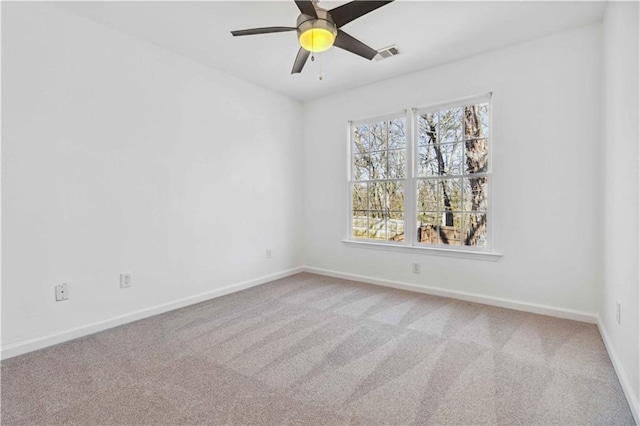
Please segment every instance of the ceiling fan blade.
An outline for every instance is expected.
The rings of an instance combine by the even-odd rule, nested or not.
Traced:
[[[332,18],[337,27],[340,27],[358,18],[383,6],[394,1],[374,1],[356,0],[337,7],[329,11]]]
[[[372,60],[378,53],[378,52],[365,44],[354,38],[342,30],[338,29],[338,33],[336,38],[334,42],[334,46],[338,47],[367,59]]]
[[[308,0],[295,0],[295,2],[299,9],[301,13],[317,18],[317,14],[314,6],[312,1]]]
[[[301,47],[298,52],[292,69],[291,74],[300,73],[302,70],[307,60],[310,53],[310,52]]]
[[[265,27],[263,28],[257,28],[242,30],[231,31],[232,35],[235,36],[256,35],[260,34],[275,33],[282,32],[293,31],[297,29],[294,27]]]

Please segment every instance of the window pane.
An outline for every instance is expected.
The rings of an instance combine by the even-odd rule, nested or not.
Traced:
[[[461,179],[440,179],[437,186],[439,191],[438,206],[439,211],[461,211]]]
[[[387,221],[387,236],[388,240],[399,241],[405,241],[404,232],[404,214],[397,212],[391,212]]]
[[[461,213],[457,212],[442,212],[442,223],[439,229],[438,235],[439,239],[438,244],[454,245],[460,245],[461,235]]]
[[[465,236],[463,241],[463,245],[477,247],[487,247],[487,216],[483,213],[479,214],[465,214],[464,217]]]
[[[462,141],[462,108],[456,108],[450,110],[440,111],[438,117],[439,142],[445,142]]]
[[[387,176],[387,154],[384,150],[383,152],[372,152],[370,155],[370,166],[369,173],[370,179],[385,179]]]
[[[362,154],[366,152],[370,151],[370,131],[368,125],[363,125],[354,127],[353,150],[353,154]]]
[[[478,106],[480,118],[480,137],[484,138],[488,138],[490,136],[489,131],[489,123],[488,104],[482,104]]]
[[[463,178],[464,188],[464,210],[468,212],[471,211],[487,211],[488,181],[488,177],[480,177],[478,178]]]
[[[394,150],[388,152],[388,178],[404,178],[406,173],[405,156],[405,150]]]
[[[369,179],[386,179],[387,175],[387,154],[384,150],[383,152],[373,152],[368,155],[371,160],[369,163]]]
[[[388,203],[388,209],[391,211],[395,211],[400,212],[404,211],[404,182],[400,181],[395,181],[391,182],[387,182]]]
[[[435,212],[421,212],[417,214],[418,223],[418,227],[428,225],[438,226],[441,224],[442,214]]]
[[[403,118],[400,118],[389,121],[389,149],[401,149],[405,148],[406,144],[405,119]]]
[[[368,197],[367,188],[367,183],[354,183],[352,186],[352,210],[367,210],[368,208],[367,201]]]
[[[369,225],[368,234],[370,239],[377,239],[386,240],[386,233],[384,215],[382,211],[371,211],[369,214]]]
[[[379,210],[381,211],[386,210],[386,192],[385,188],[386,184],[383,182],[370,182],[368,185],[368,192],[369,210]]]
[[[469,140],[465,142],[466,157],[465,160],[466,173],[470,174],[475,173],[484,173],[488,171],[488,144],[486,139],[479,140]]]
[[[388,144],[387,141],[388,136],[387,131],[387,121],[383,122],[375,123],[370,126],[371,130],[371,139],[370,144],[372,152],[373,151],[383,150],[387,149]]]
[[[422,146],[418,148],[417,163],[418,161],[418,169],[417,167],[419,177],[436,176],[438,175],[438,165],[435,152],[436,152],[432,146]]]
[[[438,113],[428,113],[419,115],[418,120],[418,145],[423,146],[437,142],[437,130]]]
[[[489,136],[488,121],[488,104],[481,104],[477,105],[465,106],[464,117],[465,139],[476,138],[486,138]]]
[[[370,158],[370,154],[366,154],[362,155],[357,154],[353,156],[352,175],[353,180],[367,180],[370,178],[369,169]]]
[[[417,240],[419,243],[428,244],[436,244],[438,241],[438,229],[441,223],[441,215],[437,213],[418,213]]]
[[[418,165],[418,176],[424,177],[435,176],[458,175],[462,173],[463,153],[463,145],[461,141],[456,143],[437,144],[418,147],[417,163]],[[443,160],[440,163],[439,159]]]
[[[447,144],[437,145],[433,147],[438,155],[438,152],[442,157],[443,162],[442,166],[444,166],[438,170],[440,175],[456,175],[461,174],[463,158],[462,147],[462,143],[456,143],[452,144]]]
[[[355,238],[368,238],[368,230],[367,221],[368,219],[366,211],[353,211],[352,220],[352,236]]]
[[[423,180],[418,182],[417,193],[417,211],[434,211],[438,210],[438,180]]]

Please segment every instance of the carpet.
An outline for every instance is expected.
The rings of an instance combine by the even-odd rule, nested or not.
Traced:
[[[3,361],[1,365],[2,425],[75,424],[81,425],[128,424],[196,425],[200,424],[423,425],[633,425],[633,418],[600,336],[595,325],[304,273]]]

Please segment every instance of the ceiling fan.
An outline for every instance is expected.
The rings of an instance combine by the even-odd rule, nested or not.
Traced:
[[[347,3],[330,10],[326,10],[317,6],[317,0],[294,0],[301,13],[297,18],[296,27],[269,27],[232,31],[232,36],[242,36],[293,31],[297,31],[300,48],[295,59],[291,74],[301,73],[310,53],[327,51],[333,45],[372,61],[378,52],[340,29],[344,25],[393,1],[378,1],[358,0]]]

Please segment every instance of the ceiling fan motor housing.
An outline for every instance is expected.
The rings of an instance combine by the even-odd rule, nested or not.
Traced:
[[[297,33],[301,46],[305,49],[311,52],[322,52],[329,49],[332,46],[337,34],[337,28],[328,11],[319,8],[315,10],[318,18],[304,14],[299,15],[297,22]]]

